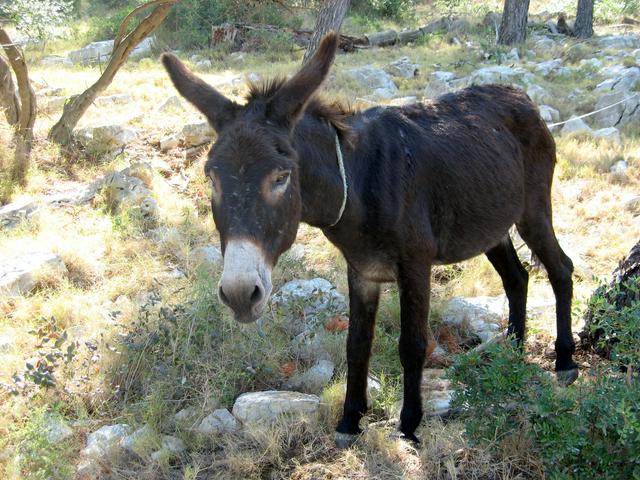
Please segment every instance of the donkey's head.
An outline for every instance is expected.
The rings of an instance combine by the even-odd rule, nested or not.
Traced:
[[[271,271],[280,255],[291,246],[295,238],[301,215],[301,198],[298,174],[298,158],[290,137],[296,123],[302,116],[307,105],[326,77],[334,58],[338,42],[336,33],[325,36],[315,54],[296,75],[286,82],[275,83],[264,89],[264,95],[253,94],[246,105],[240,105],[226,98],[192,73],[172,54],[163,54],[162,61],[178,91],[206,116],[218,135],[217,141],[209,152],[205,170],[212,187],[211,203],[214,220],[220,235],[224,266],[219,288],[220,300],[233,310],[236,320],[244,323],[257,320],[261,315],[271,293]]]

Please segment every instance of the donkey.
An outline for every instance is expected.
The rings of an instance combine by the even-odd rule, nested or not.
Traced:
[[[212,185],[212,213],[220,237],[224,263],[218,292],[220,300],[232,310],[237,322],[253,322],[261,316],[272,290],[271,272],[280,255],[293,244],[300,221],[319,228],[347,259],[350,315],[347,343],[348,376],[343,415],[336,429],[338,445],[346,445],[361,432],[359,423],[367,409],[367,376],[381,282],[398,282],[401,305],[399,352],[404,374],[404,398],[399,427],[405,438],[418,442],[415,433],[423,415],[420,388],[427,347],[431,265],[463,261],[484,252],[500,276],[509,302],[509,331],[521,344],[524,337],[528,275],[519,260],[508,233],[514,223],[522,237],[545,266],[556,298],[557,331],[555,368],[560,379],[570,384],[577,376],[570,319],[573,264],[560,247],[553,230],[550,194],[555,161],[555,143],[533,103],[520,89],[496,85],[472,87],[440,97],[437,101],[398,107],[375,107],[357,114],[323,102],[314,96],[328,75],[339,39],[334,32],[325,36],[314,56],[289,80],[272,81],[261,86],[252,85],[245,105],[234,103],[187,70],[175,56],[165,53],[161,59],[178,91],[207,117],[218,136],[208,155],[205,171]]]

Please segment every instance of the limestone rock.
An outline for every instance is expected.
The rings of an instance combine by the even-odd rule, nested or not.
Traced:
[[[110,151],[128,144],[137,138],[137,134],[135,130],[118,125],[99,125],[101,126],[85,127],[76,131],[75,136],[78,141],[86,147],[90,147],[106,151]]]
[[[33,252],[19,257],[0,259],[0,292],[2,295],[13,296],[29,293],[35,286],[38,275],[48,272],[58,275],[64,275],[67,271],[66,267],[62,259],[58,255],[51,252]]]
[[[112,53],[114,44],[114,40],[108,40],[106,41],[102,41],[94,42],[81,49],[73,51],[68,54],[69,59],[75,64],[81,64],[92,63],[98,61],[106,62]]]
[[[389,64],[387,70],[391,75],[402,78],[413,78],[419,74],[419,65],[412,63],[408,57],[403,57]]]
[[[634,215],[639,215],[640,213],[640,196],[636,196],[626,201],[624,205],[624,209],[628,212],[632,213]]]
[[[88,457],[93,457],[99,459],[103,458],[120,448],[120,441],[129,434],[130,430],[129,426],[125,424],[117,424],[113,425],[107,425],[88,435],[86,447],[81,451],[81,455]]]
[[[214,130],[208,122],[203,122],[201,123],[186,124],[183,128],[181,133],[185,146],[190,147],[198,146],[212,141],[216,135]]]
[[[391,98],[397,94],[398,90],[391,76],[383,70],[369,65],[348,70],[346,74],[353,78],[361,85],[372,91],[373,95],[384,98]]]
[[[446,371],[443,369],[424,369],[421,388],[423,396],[423,407],[426,415],[431,416],[446,416],[450,413],[451,407],[451,403],[454,393],[449,381],[446,377]]]
[[[640,47],[640,35],[633,33],[618,35],[610,35],[599,38],[597,42],[600,48],[621,49],[636,48]]]
[[[596,110],[605,109],[594,114],[593,118],[596,124],[601,127],[617,127],[625,125],[632,122],[636,122],[640,121],[640,97],[637,93],[631,92],[615,91],[601,96],[598,100],[595,107]]]
[[[204,418],[196,428],[196,431],[205,434],[212,434],[231,433],[236,431],[238,427],[236,419],[227,409],[217,409],[212,413]]]
[[[171,95],[156,106],[155,110],[162,112],[165,112],[173,110],[184,110],[184,107],[180,98],[176,95]]]
[[[155,434],[153,430],[149,425],[145,425],[132,433],[121,438],[119,442],[120,447],[130,452],[138,454],[142,453],[146,450],[148,450],[155,437]]]
[[[285,284],[271,299],[272,306],[283,313],[292,320],[291,326],[296,336],[330,315],[343,314],[347,312],[347,303],[344,296],[336,291],[329,281],[321,278],[316,278],[311,280],[293,280]]]
[[[319,394],[322,390],[331,380],[333,376],[335,367],[334,363],[329,360],[319,360],[318,362],[305,372],[296,374],[285,384],[285,388],[295,390],[300,390],[309,393]]]
[[[476,335],[483,341],[487,341],[501,331],[501,326],[507,317],[507,306],[506,297],[502,296],[496,297],[472,297],[468,298],[456,297],[450,300],[443,313],[442,318],[443,323],[458,327],[465,326],[469,328],[472,333]]]
[[[532,84],[527,87],[526,91],[528,96],[532,99],[535,104],[541,104],[547,102],[551,99],[551,95],[547,90],[540,86],[535,84]]]
[[[581,119],[574,115],[564,125],[561,130],[561,133],[566,135],[569,134],[578,134],[587,133],[591,132],[591,128]]]
[[[560,121],[560,114],[558,110],[548,105],[539,105],[539,109],[541,117],[546,123],[554,123]]]
[[[263,391],[261,392],[251,392],[240,395],[235,402],[233,408],[233,414],[239,421],[246,425],[267,423],[280,418],[288,418],[302,416],[316,418],[319,409],[320,399],[316,395],[312,395],[295,392],[285,391]]]
[[[47,440],[51,443],[58,443],[64,441],[74,435],[74,430],[62,419],[55,416],[52,416],[47,419],[45,424],[46,434]]]
[[[105,96],[98,97],[94,100],[94,104],[99,107],[104,107],[114,105],[124,105],[133,102],[131,95],[125,93],[120,94],[116,94]]]
[[[553,59],[543,62],[539,63],[534,69],[535,73],[547,77],[562,65],[562,60],[558,59]]]
[[[470,83],[478,85],[497,83],[503,83],[508,84],[513,83],[522,78],[524,71],[520,69],[515,69],[510,67],[497,65],[499,66],[494,66],[486,67],[473,71],[470,76]]]
[[[448,93],[454,90],[454,88],[451,82],[456,78],[456,74],[452,72],[440,71],[430,73],[427,85],[424,91],[425,98],[434,99],[446,93]]]
[[[25,219],[28,218],[36,212],[39,208],[38,204],[34,199],[28,198],[23,198],[23,199],[12,202],[0,208],[0,227],[5,228],[13,227]]]
[[[212,67],[212,63],[210,60],[206,59],[196,62],[196,68],[204,70],[205,69],[209,69]]]
[[[611,166],[610,173],[613,179],[617,181],[622,182],[626,181],[627,179],[628,163],[624,160],[618,160]]]
[[[614,127],[606,127],[606,128],[595,130],[590,134],[595,138],[605,139],[616,143],[621,144],[621,138],[620,133],[618,129]]]

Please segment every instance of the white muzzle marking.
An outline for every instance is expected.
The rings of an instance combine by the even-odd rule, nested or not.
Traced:
[[[232,309],[236,320],[243,323],[248,323],[259,319],[270,296],[272,290],[271,275],[271,268],[266,261],[263,251],[254,243],[245,239],[229,240],[225,248],[223,272],[220,283],[219,293],[221,301]]]

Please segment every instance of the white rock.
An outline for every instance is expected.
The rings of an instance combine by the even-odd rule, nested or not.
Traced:
[[[537,104],[541,104],[551,100],[551,96],[549,92],[545,89],[538,85],[532,84],[527,87],[526,91],[528,96]]]
[[[419,65],[412,63],[408,57],[403,57],[389,64],[387,70],[391,75],[403,78],[413,78],[419,74]]]
[[[619,49],[636,48],[640,47],[640,37],[638,34],[630,33],[629,34],[617,35],[612,35],[606,36],[599,38],[597,42],[599,47],[602,48]]]
[[[613,179],[620,181],[623,181],[627,179],[627,175],[628,165],[625,160],[617,160],[610,169],[610,173]]]
[[[34,214],[39,208],[38,204],[34,199],[28,198],[23,198],[23,199],[12,202],[0,208],[0,227],[8,228],[14,226],[23,220]]]
[[[210,60],[206,59],[205,59],[197,62],[196,63],[196,68],[203,69],[208,69],[212,67],[212,63]]]
[[[189,147],[198,146],[212,141],[216,135],[211,125],[207,122],[201,122],[203,123],[186,124],[182,130],[181,135],[184,140],[185,146]]]
[[[555,41],[548,37],[544,36],[535,41],[535,49],[539,51],[546,52],[555,47],[556,44]]]
[[[406,96],[404,97],[400,97],[392,99],[388,104],[388,105],[393,106],[402,106],[411,105],[417,102],[417,97],[415,96]]]
[[[608,127],[592,131],[591,135],[595,138],[600,138],[609,140],[616,143],[621,144],[621,138],[620,133],[618,129],[614,127]]]
[[[0,336],[0,353],[7,353],[14,349],[16,345],[16,340],[14,334],[5,333]]]
[[[561,130],[561,134],[578,134],[587,133],[591,132],[591,128],[580,118],[574,115],[564,125]]]
[[[640,64],[640,48],[637,49],[632,52],[632,54],[635,59],[637,64]]]
[[[609,93],[600,97],[596,103],[595,110],[605,109],[594,114],[593,118],[596,124],[602,127],[622,126],[634,122],[640,121],[640,95],[634,92],[627,92],[618,91]]]
[[[63,108],[69,97],[61,96],[54,96],[52,97],[46,97],[42,99],[42,101],[38,100],[38,108],[44,111],[50,112],[56,110]]]
[[[94,62],[99,59],[104,62],[108,60],[113,50],[114,40],[94,42],[81,49],[70,52],[68,56],[71,61],[75,64],[79,63],[82,64]]]
[[[97,97],[94,101],[94,104],[99,107],[103,107],[113,105],[122,105],[127,104],[132,102],[132,98],[130,94],[122,93],[120,94],[113,94],[113,95]]]
[[[498,83],[514,83],[523,76],[525,72],[520,69],[516,69],[505,66],[491,66],[475,70],[470,76],[470,82],[476,85]]]
[[[235,432],[238,427],[236,419],[227,409],[217,409],[212,413],[204,418],[196,428],[196,431],[205,434],[218,434]]]
[[[626,201],[624,205],[624,209],[628,212],[633,213],[631,214],[636,215],[640,214],[640,196],[636,196]]]
[[[347,74],[356,80],[363,86],[373,91],[374,95],[384,98],[391,98],[397,94],[398,90],[391,76],[383,70],[369,65],[348,70],[347,69]]]
[[[132,433],[121,438],[119,442],[120,447],[132,453],[139,453],[149,448],[150,444],[154,440],[155,434],[153,430],[149,425],[145,425]]]
[[[19,257],[0,259],[0,294],[10,296],[15,296],[28,293],[34,288],[38,275],[44,272],[49,272],[53,274],[62,276],[66,274],[67,270],[63,260],[56,254],[49,252],[33,252]]]
[[[48,66],[73,66],[73,62],[68,58],[57,55],[50,55],[43,58],[40,62],[41,65]]]
[[[160,140],[159,144],[161,152],[165,152],[169,150],[178,146],[179,144],[179,136],[173,134],[164,137]]]
[[[429,74],[429,79],[424,91],[424,96],[430,99],[434,99],[446,93],[453,91],[454,89],[451,83],[456,77],[454,72],[436,71]]]
[[[161,448],[174,454],[179,454],[185,451],[186,447],[184,441],[178,437],[167,435],[162,436],[161,444]]]
[[[74,435],[74,430],[65,422],[61,419],[56,417],[51,417],[46,420],[45,424],[46,434],[47,440],[51,443],[56,443],[61,442],[69,438]]]
[[[502,324],[507,316],[507,304],[506,297],[502,296],[496,297],[478,297],[464,298],[458,297],[451,299],[442,315],[442,321],[446,324],[458,326],[466,325],[476,335],[483,341],[487,341],[494,336],[498,334]]]
[[[306,330],[294,337],[291,343],[291,351],[296,357],[306,362],[314,362],[318,360],[329,360],[330,357],[327,351],[326,351],[320,334]]]
[[[601,68],[603,64],[602,61],[596,58],[592,58],[590,59],[584,59],[580,60],[579,65],[579,67],[583,68],[586,67],[590,68],[597,69]]]
[[[131,53],[130,57],[134,59],[138,59],[151,54],[153,46],[155,41],[154,37],[146,37],[137,45]]]
[[[285,284],[271,299],[272,307],[280,310],[291,319],[290,326],[296,335],[315,325],[322,315],[326,316],[347,313],[347,303],[344,296],[337,292],[330,282],[321,278],[316,278],[311,280],[293,280]]]
[[[548,105],[539,105],[539,109],[541,117],[546,123],[552,123],[560,121],[560,114],[558,110]]]
[[[197,247],[191,251],[190,258],[196,268],[203,266],[207,268],[216,268],[222,265],[223,259],[222,255],[219,249],[211,244],[206,246]]]
[[[430,416],[442,416],[447,415],[450,411],[453,395],[453,391],[451,387],[450,382],[446,377],[446,371],[443,369],[424,369],[421,388],[423,395],[423,407],[426,414]]]
[[[81,451],[81,455],[88,457],[103,458],[107,456],[118,449],[120,440],[129,434],[130,430],[129,426],[125,424],[116,424],[102,427],[96,431],[88,435],[87,440],[87,446]]]
[[[258,424],[275,420],[281,418],[288,418],[302,416],[313,418],[317,416],[319,408],[320,400],[316,395],[312,395],[295,392],[285,391],[263,391],[242,394],[236,400],[233,407],[233,414],[239,421],[246,425]]]
[[[325,386],[330,382],[333,376],[335,367],[334,363],[329,360],[319,360],[318,362],[305,372],[294,375],[285,385],[287,389],[297,390],[301,390],[307,393],[312,393],[316,394],[320,393]]]
[[[534,70],[536,73],[545,77],[549,76],[553,72],[561,66],[563,60],[557,59],[554,59],[539,63]]]
[[[155,110],[162,112],[173,110],[184,110],[184,107],[180,98],[176,95],[171,95],[155,107]]]
[[[45,201],[50,205],[56,206],[65,205],[81,205],[88,202],[94,198],[97,192],[101,187],[104,179],[100,179],[89,184],[73,183],[68,184],[68,188],[63,189],[54,194],[45,197]]]
[[[93,146],[109,150],[124,146],[136,139],[137,135],[136,131],[132,129],[123,127],[122,125],[100,125],[96,126],[82,128],[76,131],[76,137],[79,142],[86,146]]]
[[[175,422],[183,423],[191,421],[196,418],[198,414],[197,410],[194,407],[190,406],[181,410],[174,415]]]

